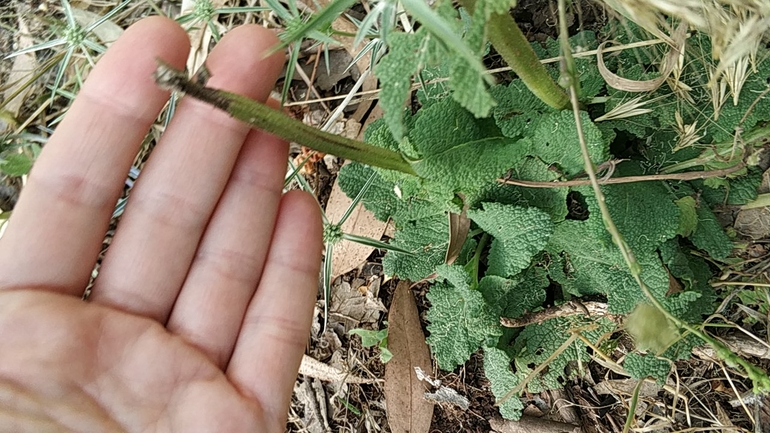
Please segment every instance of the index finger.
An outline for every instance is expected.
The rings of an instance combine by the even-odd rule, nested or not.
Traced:
[[[75,295],[82,294],[98,255],[113,210],[132,162],[148,130],[168,98],[169,93],[158,88],[151,77],[156,67],[155,58],[162,58],[179,69],[183,66],[189,49],[189,41],[184,31],[173,21],[160,17],[152,17],[134,24],[110,47],[91,73],[63,121],[49,140],[35,164],[0,244],[0,290],[19,288],[34,288]]]

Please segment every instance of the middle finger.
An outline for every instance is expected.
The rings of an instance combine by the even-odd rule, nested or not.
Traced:
[[[145,167],[131,195],[128,206],[103,263],[92,294],[93,301],[165,322],[186,276],[203,232],[226,184],[249,127],[215,108],[186,97],[181,103],[173,119]],[[277,43],[277,39],[266,29],[256,26],[243,26],[227,34],[212,52],[207,62],[212,75],[209,85],[265,101],[282,66],[283,58],[280,54],[264,58],[265,52]]]

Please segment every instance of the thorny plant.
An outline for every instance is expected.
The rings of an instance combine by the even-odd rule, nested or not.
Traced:
[[[129,0],[125,0],[98,19],[87,25],[83,26],[78,23],[68,0],[62,0],[61,3],[65,21],[64,25],[52,27],[59,29],[60,37],[11,53],[3,58],[6,59],[25,54],[47,49],[52,49],[62,46],[66,47],[63,51],[59,52],[44,70],[54,66],[58,63],[59,67],[51,89],[51,98],[56,97],[60,85],[75,54],[80,53],[86,58],[90,66],[95,65],[94,54],[99,55],[107,49],[104,45],[91,39],[94,29],[111,19],[131,2]],[[32,78],[36,79],[39,75]]]

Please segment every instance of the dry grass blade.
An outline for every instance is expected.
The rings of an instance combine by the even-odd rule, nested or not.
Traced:
[[[650,92],[655,90],[665,82],[678,64],[678,60],[683,52],[686,38],[687,26],[687,22],[681,22],[671,37],[673,44],[670,50],[662,62],[661,75],[657,79],[643,81],[624,78],[610,71],[606,66],[603,59],[603,49],[610,41],[602,43],[597,50],[597,65],[600,73],[610,87],[620,90],[631,92]]]
[[[611,110],[603,115],[594,120],[595,122],[622,119],[644,114],[652,112],[654,110],[647,108],[642,108],[655,100],[642,100],[644,96],[639,96],[616,106]]]

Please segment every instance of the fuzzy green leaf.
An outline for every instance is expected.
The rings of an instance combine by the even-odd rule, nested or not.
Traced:
[[[528,373],[530,365],[540,366],[559,349],[562,344],[571,336],[571,330],[590,323],[574,317],[553,319],[527,326],[518,337],[514,345],[514,350],[517,354],[515,361],[518,375]],[[540,374],[535,377],[528,385],[528,390],[533,393],[537,393],[547,389],[559,389],[563,386],[559,378],[570,378],[565,369],[569,362],[579,360],[586,362],[590,361],[590,356],[586,351],[586,346],[582,341],[576,340],[565,350],[557,355]],[[590,324],[597,326],[594,330],[582,331],[582,335],[595,344],[603,334],[614,330],[615,324],[606,318],[592,319]],[[577,370],[573,370],[573,376]]]
[[[548,117],[544,115],[556,112],[537,97],[525,86],[521,80],[515,80],[506,86],[500,85],[493,87],[491,91],[498,104],[493,111],[493,115],[498,126],[506,137],[517,138],[524,136],[532,136],[539,125]]]
[[[507,279],[493,275],[487,275],[480,280],[478,289],[483,295],[488,305],[495,310],[495,314],[503,317],[514,318],[520,317],[526,312],[541,306],[546,300],[546,289],[550,283],[544,270],[538,267],[531,267],[512,279]]]
[[[524,268],[528,267],[533,256],[544,248],[553,230],[553,225],[548,214],[538,209],[507,205],[496,203],[482,203],[482,210],[468,210],[467,215],[480,227],[495,238],[490,249],[488,261],[488,274],[505,277],[515,275]]]
[[[374,71],[381,82],[380,101],[385,112],[384,117],[393,135],[399,140],[404,134],[403,120],[404,105],[408,97],[412,82],[411,78],[415,72],[415,68],[424,61],[427,56],[427,46],[424,42],[425,32],[419,31],[414,33],[390,32],[388,38],[389,51],[380,61]]]
[[[440,368],[451,371],[457,366],[467,361],[478,348],[489,343],[493,344],[502,332],[498,322],[499,318],[489,310],[480,292],[470,288],[468,282],[470,278],[461,267],[443,265],[436,269],[440,277],[448,280],[434,284],[426,295],[432,305],[427,314],[429,336],[426,340],[430,346]]]
[[[672,367],[671,362],[657,357],[651,354],[639,354],[634,352],[627,355],[624,362],[623,367],[630,373],[633,378],[641,380],[650,377],[654,378],[659,384],[663,385]]]
[[[603,186],[603,190],[612,219],[632,250],[637,255],[652,251],[668,239],[673,238],[677,233],[679,226],[680,211],[663,182],[647,182]],[[595,198],[588,188],[584,188],[586,198],[591,214],[597,217],[590,219],[596,231],[600,232],[604,231],[604,224],[599,215],[599,209]]]
[[[645,298],[632,276],[619,251],[604,232],[598,234],[590,221],[581,221],[567,220],[557,225],[547,247],[554,262],[549,269],[549,275],[562,285],[563,289],[576,296],[602,293],[608,297],[608,310],[614,314],[622,314],[630,312],[639,302],[643,302]],[[636,258],[642,269],[641,278],[658,299],[664,299],[669,286],[668,275],[655,251],[637,254]]]
[[[404,279],[417,281],[427,277],[433,273],[436,267],[444,262],[449,240],[448,218],[444,215],[436,215],[422,219],[406,222],[396,233],[395,237],[390,244],[414,252],[413,256],[390,251],[383,257],[383,266],[385,275],[394,275]]]
[[[1,172],[9,176],[22,176],[28,174],[34,162],[30,157],[25,154],[13,153],[0,160],[0,172]]]
[[[690,238],[695,246],[705,251],[712,257],[719,259],[725,258],[732,252],[732,243],[729,238],[725,233],[712,211],[702,204],[696,210],[698,218],[698,224],[696,229]]]
[[[715,309],[715,303],[717,299],[716,292],[709,282],[712,277],[711,269],[705,260],[682,249],[676,239],[672,239],[663,244],[659,249],[661,258],[673,277],[680,281],[685,292],[675,294],[667,298],[665,304],[668,311],[684,321],[692,323],[700,322],[704,315],[712,314]]]
[[[506,204],[537,208],[549,214],[554,224],[562,221],[568,215],[567,196],[570,191],[566,188],[531,188],[499,183],[490,183],[475,193],[466,194],[466,202],[471,207],[478,207],[481,202],[496,202]],[[528,181],[552,181],[558,179],[558,174],[549,169],[548,165],[536,158],[526,157],[520,159],[505,178]],[[526,144],[524,139],[519,144]]]
[[[375,214],[377,218],[383,221],[392,218],[400,225],[406,222],[437,215],[443,215],[444,211],[442,207],[430,201],[424,195],[421,199],[419,192],[414,191],[415,185],[407,185],[415,178],[402,176],[399,184],[384,180],[380,174],[370,167],[354,162],[341,167],[339,174],[339,186],[348,197],[354,198],[372,174],[376,177],[362,200],[366,208]],[[395,194],[397,189],[402,191],[408,189],[416,194],[410,195],[408,199],[400,198]]]
[[[433,154],[412,165],[415,171],[424,178],[437,182],[442,188],[452,192],[467,192],[479,189],[489,184],[504,173],[509,166],[510,162],[519,158],[521,149],[527,145],[527,140],[516,140],[505,137],[493,137],[459,144],[442,152]]]
[[[674,201],[674,203],[678,206],[680,211],[679,224],[676,233],[677,234],[683,237],[689,237],[695,230],[698,223],[698,219],[696,209],[697,205],[695,199],[691,196],[686,196]]]
[[[762,170],[751,168],[746,175],[734,178],[726,179],[718,179],[722,183],[716,187],[711,187],[706,181],[696,181],[692,182],[695,187],[701,191],[701,198],[706,202],[712,206],[717,206],[726,204],[731,205],[743,205],[755,199],[757,195],[757,190],[762,181]]]
[[[511,371],[510,359],[505,352],[499,349],[486,347],[484,350],[484,371],[485,375],[490,382],[491,390],[496,399],[500,399],[516,386],[520,379]],[[524,406],[519,398],[513,396],[505,401],[499,408],[500,413],[503,418],[511,420],[520,420]]]
[[[566,175],[575,175],[583,171],[584,166],[573,113],[566,110],[552,113],[544,117],[538,124],[533,137],[533,146],[529,155],[540,157],[546,163],[559,165]],[[590,158],[596,164],[603,162],[609,157],[609,142],[603,137],[600,129],[592,122],[588,113],[580,111],[580,118]]]

